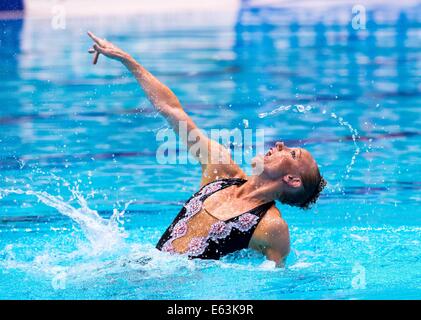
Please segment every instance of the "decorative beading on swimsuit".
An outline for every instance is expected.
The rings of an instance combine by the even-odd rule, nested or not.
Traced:
[[[245,232],[249,230],[257,223],[258,219],[258,217],[257,216],[250,213],[246,213],[240,216],[239,217],[237,223],[235,223],[235,227],[240,230],[240,231]]]
[[[235,228],[242,232],[246,232],[250,230],[258,221],[258,217],[250,213],[246,213],[238,217],[238,222],[230,222],[218,221],[211,226],[209,233],[207,237],[200,237],[191,239],[189,244],[188,255],[194,257],[202,254],[208,245],[208,240],[210,239],[216,242],[221,239],[227,239],[231,233],[233,228]]]
[[[171,241],[168,241],[162,246],[161,251],[171,253],[176,253],[175,249],[173,248],[172,243]]]
[[[259,207],[270,207],[273,203],[268,203],[249,211],[227,221],[223,221],[219,220],[211,225],[207,236],[203,237],[194,237],[189,241],[186,254],[190,257],[198,257],[204,254],[212,241],[215,244],[221,244],[220,241],[224,241],[225,245],[232,236],[234,229],[236,229],[237,238],[239,233],[245,237],[251,229],[256,226],[261,217],[250,212],[260,212]],[[194,216],[201,211],[205,199],[210,195],[223,188],[233,184],[244,183],[244,179],[224,179],[209,184],[204,187],[191,198],[184,206],[185,211],[181,218],[172,228],[168,229],[169,237],[167,241],[161,246],[161,250],[170,253],[177,253],[173,246],[173,241],[186,235],[188,230],[188,221]],[[219,254],[219,248],[213,248],[212,250]]]
[[[184,206],[186,210],[186,214],[185,218],[181,219],[173,228],[171,232],[171,236],[165,243],[162,248],[162,251],[174,253],[175,251],[172,245],[173,241],[184,236],[187,232],[187,221],[200,211],[202,208],[203,200],[202,202],[201,198],[210,194],[218,190],[222,187],[222,181],[217,181],[206,186],[198,192],[196,196],[190,199]],[[197,253],[198,240],[192,244],[192,251]],[[189,245],[189,253],[190,251],[190,243]],[[205,245],[203,250],[207,248]],[[196,239],[202,239],[201,237]],[[190,242],[194,240],[192,239]]]
[[[186,209],[186,214],[188,218],[190,218],[199,212],[201,212],[200,211],[202,207],[202,201],[197,197],[196,197],[192,199],[184,206]]]
[[[208,245],[207,240],[207,238],[203,237],[196,237],[191,239],[188,246],[188,250],[187,252],[189,256],[193,256],[193,257],[201,255],[206,249]]]
[[[209,232],[209,238],[210,238],[215,241],[228,237],[231,232],[232,226],[232,224],[228,223],[228,224],[223,221],[217,221],[216,223],[212,224],[212,225]]]
[[[204,187],[199,193],[202,196],[207,195],[215,192],[222,188],[222,181],[218,181],[213,183],[212,183]]]
[[[183,219],[184,220],[180,220],[174,227],[172,232],[172,236],[175,238],[179,238],[185,235],[187,231],[187,224],[185,220]]]

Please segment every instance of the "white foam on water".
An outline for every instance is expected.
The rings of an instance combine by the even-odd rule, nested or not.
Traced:
[[[126,203],[121,211],[114,209],[110,219],[102,218],[96,210],[89,208],[87,200],[82,195],[77,188],[70,189],[72,196],[69,201],[65,201],[59,196],[54,196],[44,191],[0,188],[0,199],[10,195],[19,195],[35,197],[42,203],[54,209],[75,222],[74,228],[82,231],[84,237],[75,249],[71,244],[69,248],[59,245],[47,243],[41,251],[33,250],[26,244],[15,243],[8,244],[0,250],[0,268],[4,270],[12,269],[22,271],[33,277],[51,281],[52,287],[56,290],[84,283],[88,285],[93,281],[102,281],[106,279],[123,279],[137,281],[149,278],[158,278],[189,273],[198,268],[204,268],[201,264],[182,255],[172,255],[159,251],[151,244],[134,244],[127,241],[129,235],[122,225],[125,211],[131,202]],[[72,230],[58,234],[57,237],[73,237]],[[66,181],[54,176],[55,180]],[[25,251],[23,256],[21,250]]]
[[[307,262],[298,262],[294,264],[289,267],[289,269],[294,270],[306,269],[311,267],[312,265],[313,267],[313,263]]]
[[[93,255],[102,253],[106,251],[113,250],[117,247],[123,245],[123,240],[128,235],[120,225],[121,221],[130,202],[127,203],[121,212],[115,209],[110,219],[105,219],[100,216],[98,212],[89,208],[86,200],[76,188],[70,190],[72,195],[79,205],[79,208],[73,206],[68,202],[64,201],[61,197],[52,195],[44,191],[39,191],[16,189],[0,189],[0,198],[12,194],[33,196],[46,205],[55,209],[62,214],[72,219],[81,229],[85,237],[88,239]]]
[[[43,250],[30,252],[30,256],[22,257],[19,253],[24,245],[17,243],[9,244],[0,251],[0,267],[4,269],[17,269],[32,275],[58,281],[64,276],[68,282],[88,282],[103,279],[105,274],[112,279],[134,279],[139,282],[143,279],[170,277],[174,275],[187,274],[209,268],[215,268],[251,271],[278,272],[312,267],[303,259],[288,259],[286,268],[278,268],[271,262],[265,260],[263,256],[244,256],[239,255],[239,259],[224,259],[220,261],[210,261],[190,260],[184,255],[171,255],[157,250],[152,244],[142,243],[133,244],[128,241],[129,233],[123,228],[124,214],[130,202],[126,203],[123,210],[114,209],[112,215],[107,219],[100,216],[97,211],[90,208],[88,202],[89,197],[84,197],[77,187],[70,188],[71,183],[50,173],[48,177],[59,184],[68,188],[71,194],[70,199],[66,201],[60,196],[50,194],[46,191],[33,191],[28,183],[26,190],[16,188],[0,189],[0,198],[10,195],[18,195],[35,197],[42,203],[56,210],[63,215],[75,222],[74,228],[81,230],[86,241],[73,251],[53,244]],[[314,108],[300,105],[282,109],[305,113]],[[69,237],[71,229],[61,233],[57,233],[57,237]],[[277,111],[270,114],[276,114],[281,109],[277,107]]]
[[[67,248],[53,244],[47,244],[42,251],[31,250],[26,244],[15,243],[6,245],[0,252],[0,268],[20,270],[37,278],[49,280],[54,289],[60,289],[64,284],[68,287],[75,284],[88,283],[105,279],[124,279],[130,281],[142,281],[142,279],[159,278],[174,276],[187,275],[196,270],[206,269],[210,266],[217,266],[214,261],[189,260],[186,255],[173,255],[159,251],[151,243],[132,243],[128,241],[129,234],[123,227],[124,214],[130,202],[126,203],[123,210],[114,209],[110,219],[102,218],[96,210],[89,208],[88,202],[79,191],[77,187],[71,189],[69,182],[55,175],[52,179],[62,182],[71,191],[71,197],[67,202],[60,196],[54,196],[44,191],[24,190],[16,188],[0,189],[0,199],[10,195],[17,195],[35,197],[42,203],[56,210],[76,223],[73,228],[81,230],[86,241],[77,244],[77,249]],[[270,270],[271,266],[266,263],[261,266],[242,266],[246,269]],[[222,263],[227,268],[236,268],[241,267],[238,261]],[[73,237],[71,229],[66,232],[58,234],[57,237]],[[23,257],[20,253],[22,249],[29,250]]]

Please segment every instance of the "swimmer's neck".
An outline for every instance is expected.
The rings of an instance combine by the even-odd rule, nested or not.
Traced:
[[[236,189],[234,193],[235,197],[242,200],[257,204],[257,205],[273,201],[280,197],[280,187],[278,181],[270,181],[263,179],[259,176],[253,175],[249,176],[247,181]]]

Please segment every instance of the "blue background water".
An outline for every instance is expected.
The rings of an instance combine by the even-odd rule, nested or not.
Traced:
[[[221,26],[170,28],[147,28],[140,17],[113,18],[113,27],[101,19],[67,18],[66,30],[52,30],[50,20],[25,21],[15,20],[1,21],[0,148],[0,298],[5,299],[157,299],[166,298],[207,299],[211,298],[264,299],[325,299],[420,298],[421,294],[420,139],[420,6],[407,10],[392,8],[369,9],[366,30],[353,30],[349,21],[336,20],[336,10],[328,11],[324,18],[300,18],[298,12],[273,10],[247,10],[240,12],[234,26]],[[84,33],[89,29],[116,43],[137,58],[176,93],[187,111],[202,128],[244,128],[244,118],[252,129],[264,128],[266,146],[278,140],[308,148],[318,161],[329,186],[314,209],[306,212],[284,206],[279,206],[290,227],[292,251],[285,269],[276,269],[259,254],[246,251],[216,261],[189,261],[183,257],[170,257],[155,250],[154,245],[186,199],[198,189],[201,169],[193,165],[158,165],[155,156],[157,131],[167,125],[157,116],[135,82],[119,64],[101,57],[96,67],[86,51],[91,44]],[[114,208],[121,210],[130,202],[122,224],[108,223]],[[282,106],[302,104],[311,108],[299,113],[295,107],[260,117]],[[355,146],[348,126],[340,124],[334,113],[358,132]],[[360,151],[350,172],[346,172],[357,146]],[[351,19],[350,7],[341,11]],[[89,212],[87,207],[98,212],[102,219]],[[80,193],[68,191],[77,187]]]

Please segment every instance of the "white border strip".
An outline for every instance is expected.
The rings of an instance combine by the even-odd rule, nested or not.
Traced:
[[[65,10],[67,16],[103,16],[157,14],[168,13],[178,14],[179,13],[214,12],[237,11],[240,5],[241,0],[25,0],[25,16],[29,18],[43,18],[50,17],[55,7],[59,6]]]

